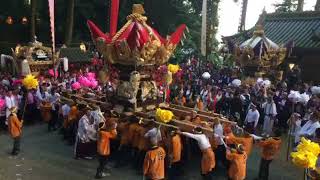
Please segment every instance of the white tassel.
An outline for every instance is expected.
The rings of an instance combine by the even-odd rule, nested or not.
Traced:
[[[64,57],[66,58],[63,58],[63,67],[65,72],[69,71],[68,70],[68,58]]]

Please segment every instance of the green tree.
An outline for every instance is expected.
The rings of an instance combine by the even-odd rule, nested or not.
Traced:
[[[296,11],[297,7],[297,0],[283,0],[283,2],[278,4],[275,4],[276,12],[292,12]]]

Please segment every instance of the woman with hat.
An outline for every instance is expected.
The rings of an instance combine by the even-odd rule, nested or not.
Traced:
[[[17,114],[17,107],[12,107],[9,109],[10,113],[10,114],[8,118],[8,129],[10,134],[13,139],[13,148],[11,154],[14,155],[18,155],[18,154],[20,150],[20,141],[22,130],[23,119],[21,122],[18,118],[16,112]]]

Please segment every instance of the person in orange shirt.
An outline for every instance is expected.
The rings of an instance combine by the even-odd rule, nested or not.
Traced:
[[[17,116],[17,108],[15,107],[13,107],[9,109],[10,113],[8,120],[8,129],[10,134],[13,139],[13,148],[11,154],[14,155],[14,156],[19,154],[20,148],[20,144],[22,129],[23,120],[20,121]]]
[[[186,102],[186,97],[184,96],[182,96],[181,100],[181,104],[182,106],[186,106],[187,100]]]
[[[201,128],[200,127],[196,127],[193,131],[195,133],[182,132],[178,131],[178,134],[181,134],[189,138],[196,140],[198,144],[198,146],[202,152],[201,167],[201,173],[204,179],[211,179],[212,173],[212,172],[214,169],[216,164],[215,159],[215,155],[212,149],[211,145],[207,136],[203,133]]]
[[[118,150],[119,150],[119,154],[121,154],[121,157],[120,155],[116,166],[119,167],[126,165],[130,158],[130,150],[129,143],[128,130],[130,123],[127,121],[120,120],[119,124],[117,129],[120,135],[119,134],[120,140],[120,144]]]
[[[253,143],[253,139],[249,134],[245,134],[244,137],[237,137],[232,135],[234,134],[227,136],[226,137],[226,142],[228,145],[232,144],[230,145],[242,144],[245,152],[246,152],[247,155],[250,155],[251,153]]]
[[[117,134],[116,127],[117,126],[115,122],[110,129],[110,131],[107,131],[107,127],[106,127],[104,122],[100,122],[102,123],[99,123],[98,142],[97,145],[98,152],[99,166],[98,166],[95,178],[98,179],[99,179],[106,176],[106,175],[103,171],[104,168],[107,162],[107,159],[110,154],[110,139],[112,139],[116,138]]]
[[[275,157],[276,154],[279,153],[281,146],[281,141],[280,137],[281,135],[280,131],[276,130],[275,132],[275,136],[267,139],[265,139],[259,142],[258,145],[262,148],[262,152],[259,171],[259,178],[258,176],[257,180],[268,180],[269,174],[269,168],[270,164]]]
[[[202,100],[199,96],[196,101],[197,103],[196,104],[196,108],[201,111],[205,110],[204,109],[204,105]]]
[[[182,143],[180,135],[174,130],[172,129],[171,128],[169,141],[168,145],[169,163],[170,171],[169,176],[170,174],[170,179],[174,179],[176,175],[177,177],[181,171],[181,155],[183,146]]]
[[[246,176],[246,171],[247,155],[242,145],[240,144],[238,144],[236,150],[232,149],[227,149],[226,156],[227,159],[230,160],[230,166],[228,172],[228,179],[231,180],[244,180]]]
[[[79,114],[78,109],[75,103],[71,106],[68,116],[64,119],[63,127],[64,129],[64,137],[68,142],[70,145],[73,144],[74,144],[74,137],[73,135],[77,125],[76,121],[78,120],[78,116]]]
[[[165,161],[166,153],[164,149],[158,145],[157,141],[154,140],[154,138],[150,138],[150,143],[152,147],[146,154],[144,159],[143,170],[144,179],[151,180],[163,180],[165,177]]]

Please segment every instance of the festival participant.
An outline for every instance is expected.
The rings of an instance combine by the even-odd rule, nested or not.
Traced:
[[[200,96],[198,98],[197,96],[195,108],[200,111],[203,111],[204,109],[204,104]]]
[[[143,136],[148,132],[149,123],[141,123],[140,126],[140,128],[138,128],[136,134],[137,132],[137,139],[138,137],[137,144],[138,153],[137,158],[137,163],[139,168],[139,172],[141,172],[141,169],[145,155],[150,146],[149,143],[148,139]]]
[[[158,145],[161,140],[162,142],[162,135],[159,127],[154,127],[148,131],[147,132],[144,136],[146,138],[152,139],[151,140],[151,141],[156,142]]]
[[[198,116],[196,111],[192,111],[191,114],[191,120],[190,121],[195,124],[198,125],[200,125],[202,121],[201,120],[199,116],[199,114]]]
[[[265,117],[264,118],[263,131],[262,135],[264,136],[264,135],[268,136],[272,133],[274,122],[276,118],[277,112],[276,105],[273,100],[271,96],[269,96],[267,100],[262,106],[264,113]]]
[[[76,139],[76,143],[74,149],[74,151],[75,159],[84,158],[88,159],[92,159],[90,152],[90,141],[89,132],[94,130],[94,129],[91,125],[89,117],[90,117],[90,109],[91,108],[87,107],[83,109],[84,114],[79,121],[78,126],[77,134]]]
[[[201,173],[204,179],[211,179],[213,169],[215,168],[215,156],[210,144],[208,137],[203,133],[201,128],[200,127],[196,127],[193,131],[195,133],[182,132],[178,131],[178,133],[190,138],[195,139],[197,142],[199,147],[202,152],[201,169]]]
[[[33,123],[35,119],[35,102],[33,94],[34,94],[34,90],[32,90],[28,92],[27,95],[26,100],[27,98],[27,103],[25,117],[26,122],[30,122]]]
[[[245,130],[251,134],[255,134],[255,130],[258,124],[258,122],[260,117],[260,113],[259,113],[255,104],[251,104],[245,120]]]
[[[66,132],[66,136],[67,140],[70,145],[75,143],[76,138],[74,137],[76,137],[78,122],[79,115],[79,111],[77,106],[76,103],[73,102],[72,106],[71,107],[70,111],[66,120],[66,122],[65,126],[67,130]]]
[[[71,109],[69,104],[67,103],[63,103],[63,105],[61,107],[61,112],[63,120],[63,125],[62,130],[65,131],[66,131],[67,126],[68,116],[70,112]],[[65,132],[62,133],[65,134]]]
[[[23,120],[20,121],[17,116],[17,107],[12,107],[9,109],[10,113],[8,121],[8,129],[10,134],[13,139],[13,148],[11,154],[14,155],[18,155],[20,151],[20,144],[22,129]]]
[[[249,134],[246,132],[245,131],[243,137],[238,137],[231,135],[233,136],[226,136],[226,142],[228,145],[231,144],[233,145],[242,144],[244,150],[248,156],[251,154],[253,143],[253,137]]]
[[[186,98],[187,103],[189,103],[189,102],[191,99],[193,95],[193,91],[190,84],[188,84],[186,90],[184,91],[184,95]]]
[[[10,90],[6,93],[8,94],[5,96],[6,114],[6,124],[8,124],[8,120],[10,113],[11,115],[10,109],[14,107],[18,108],[18,106],[16,98],[13,94],[12,90]]]
[[[248,90],[249,89],[244,89],[243,92],[244,90],[243,94],[240,95],[241,100],[243,105],[244,113],[247,113],[248,110],[251,102],[251,96]]]
[[[139,153],[138,146],[139,140],[138,133],[137,133],[139,128],[140,128],[139,122],[138,118],[133,116],[133,117],[130,118],[130,123],[128,130],[127,128],[128,133],[128,137],[127,135],[128,140],[131,150],[131,156],[132,162],[134,167],[137,167],[137,158]]]
[[[125,162],[129,161],[130,157],[130,149],[129,144],[130,146],[129,136],[129,132],[128,130],[130,125],[129,121],[125,121],[125,119],[121,119],[123,120],[120,120],[117,130],[118,130],[120,138],[120,144],[118,150],[119,150],[119,154],[121,154],[121,156],[119,158],[116,166],[122,166],[128,164]]]
[[[107,162],[107,159],[110,154],[110,139],[114,139],[117,136],[116,125],[117,127],[116,123],[112,125],[112,126],[109,132],[104,122],[100,122],[99,124],[98,135],[98,141],[97,146],[98,152],[99,166],[98,166],[95,178],[98,179],[99,179],[108,175],[103,172],[105,166]]]
[[[230,101],[230,110],[231,116],[235,118],[239,121],[240,119],[241,118],[237,116],[240,116],[243,112],[243,105],[238,92],[235,92],[231,100]]]
[[[215,145],[218,147],[215,150],[215,157],[217,164],[219,161],[222,165],[227,166],[226,153],[226,149],[223,142],[223,128],[221,124],[219,119],[217,118],[216,118],[212,121],[214,122],[213,127],[214,136],[215,140]]]
[[[287,123],[289,126],[289,135],[293,137],[294,140],[296,135],[297,135],[301,128],[301,118],[300,114],[297,113],[293,113],[288,120]],[[294,147],[296,146],[299,141],[296,143],[294,143]]]
[[[244,150],[242,145],[240,144],[238,144],[236,150],[231,149],[227,149],[226,157],[229,161],[230,159],[230,166],[228,172],[228,179],[231,180],[244,180],[246,176],[246,172],[247,156],[246,152]]]
[[[148,180],[163,180],[165,177],[165,161],[166,153],[164,149],[162,147],[158,146],[157,140],[153,138],[150,138],[151,149],[146,152],[148,153],[146,153],[143,165],[143,173],[144,177]]]
[[[314,112],[310,118],[310,119],[307,123],[303,125],[299,131],[297,133],[295,137],[295,144],[298,144],[300,141],[301,137],[311,138],[314,134],[317,128],[320,128],[320,122],[319,124],[320,117],[320,113],[319,111],[315,111],[317,112]]]
[[[259,171],[259,175],[257,179],[258,180],[268,180],[269,174],[269,168],[270,164],[275,157],[276,154],[279,153],[281,146],[281,141],[280,137],[281,135],[279,130],[277,130],[275,131],[275,135],[276,136],[261,140],[258,144],[262,149],[262,152]]]
[[[58,116],[59,106],[60,96],[56,89],[55,88],[51,88],[51,94],[47,95],[48,101],[49,102],[50,102],[52,108],[51,110],[51,114],[52,116],[48,123],[48,130],[49,132],[53,130],[54,132],[57,128],[56,125],[58,120]]]
[[[174,179],[180,172],[181,174],[181,159],[182,149],[183,147],[180,135],[174,130],[172,130],[168,133],[170,133],[170,137],[168,143],[168,152],[169,160],[170,174],[169,172],[170,179]]]

